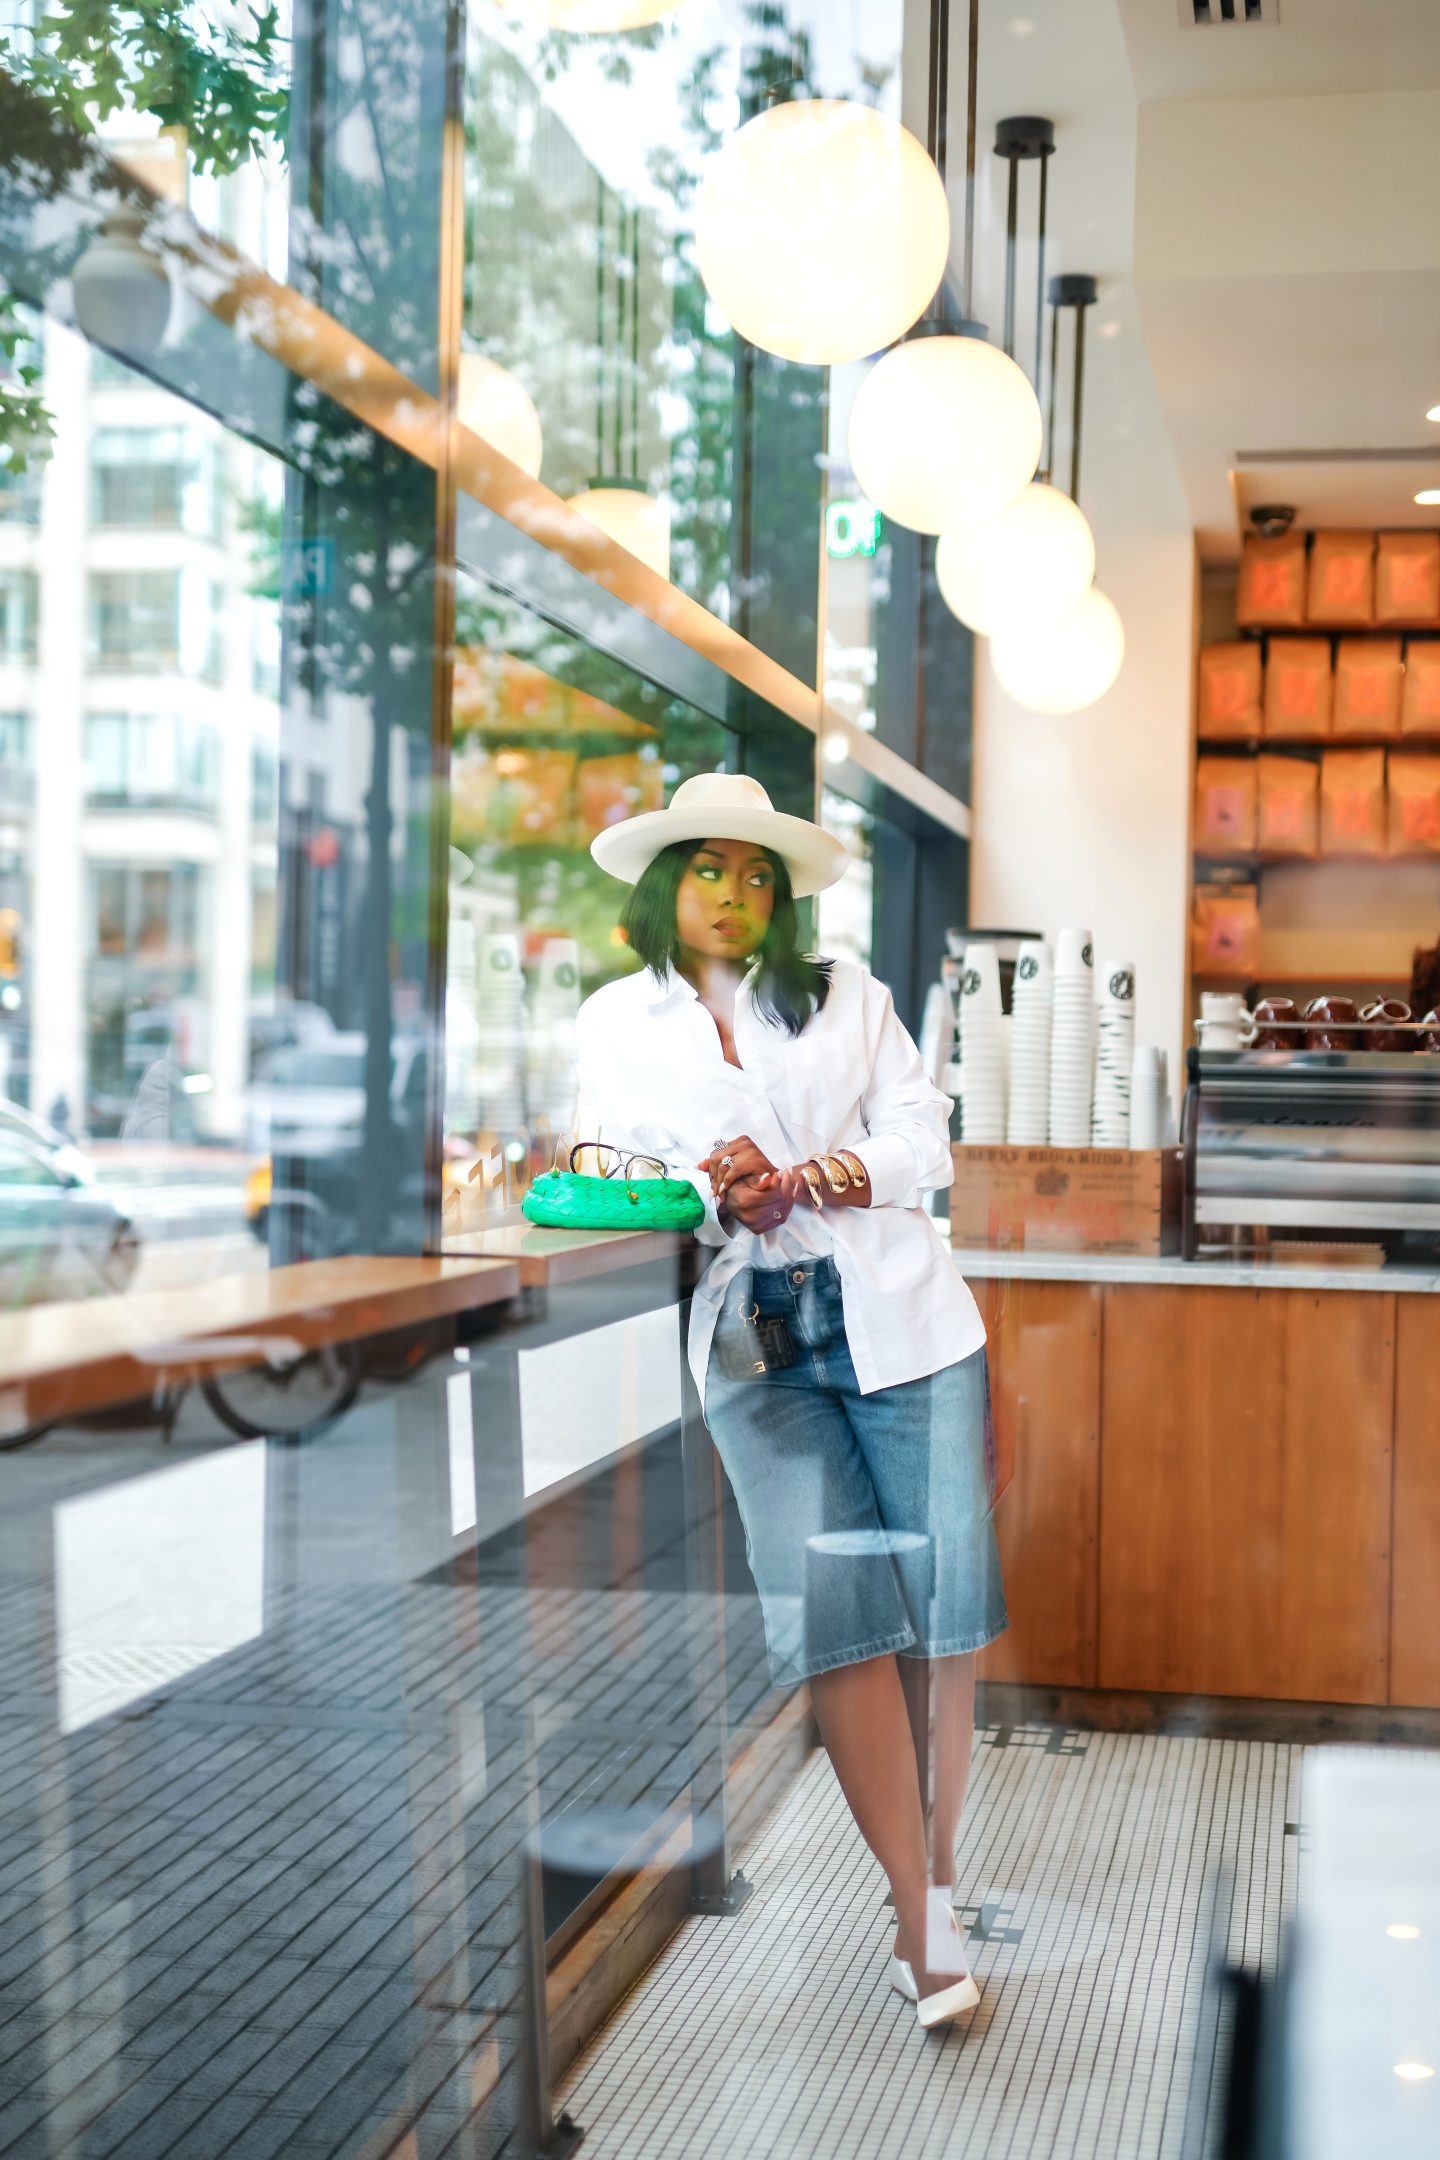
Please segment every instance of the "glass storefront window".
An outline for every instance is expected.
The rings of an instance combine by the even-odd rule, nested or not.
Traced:
[[[33,666],[36,657],[38,630],[38,577],[32,568],[0,568],[0,666],[16,668]]]
[[[171,806],[212,813],[217,806],[221,764],[220,745],[215,730],[204,722],[172,715],[96,713],[86,716],[84,735],[88,801],[97,806]]]
[[[219,505],[213,442],[178,427],[98,429],[92,448],[92,517],[97,526],[128,526],[185,530],[212,537],[216,536]]]
[[[218,683],[223,672],[222,633],[223,587],[219,582],[189,569],[91,571],[89,585],[91,658],[97,670],[125,673],[179,673]]]
[[[828,957],[849,958],[867,967],[871,966],[874,928],[873,821],[869,811],[831,788],[822,790],[821,821],[826,831],[843,841],[852,863],[844,879],[820,895],[817,905],[818,948]]]
[[[518,388],[534,410],[527,441],[541,480],[568,500],[600,481],[645,490],[655,503],[655,567],[809,684],[816,678],[826,371],[787,365],[738,342],[706,298],[692,238],[703,161],[780,86],[796,81],[796,95],[857,96],[898,111],[900,0],[861,0],[843,12],[801,0],[782,6],[712,0],[625,37],[565,37],[501,9],[472,16],[467,73],[467,189],[470,214],[464,337],[474,374],[461,380],[461,418],[517,456],[500,414],[513,412]]]
[[[548,1166],[573,1110],[573,1019],[583,996],[636,965],[615,928],[623,892],[590,858],[590,840],[615,818],[662,807],[677,784],[695,772],[722,768],[733,755],[734,738],[721,723],[634,669],[612,661],[476,576],[461,582],[456,655],[446,1030],[446,1149],[456,1161],[487,1164],[472,1196],[499,1210],[513,1200],[530,1171]]]

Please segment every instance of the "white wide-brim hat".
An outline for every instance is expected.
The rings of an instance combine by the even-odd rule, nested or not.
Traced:
[[[712,773],[693,776],[679,786],[666,810],[639,814],[601,831],[590,845],[593,858],[606,872],[633,885],[662,850],[674,842],[719,839],[748,841],[774,852],[786,863],[796,898],[810,896],[834,884],[847,870],[850,858],[842,843],[814,823],[775,810],[764,787],[750,776]]]

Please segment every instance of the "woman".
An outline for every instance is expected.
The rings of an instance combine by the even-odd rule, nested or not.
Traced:
[[[812,823],[776,812],[754,779],[713,773],[684,782],[668,808],[614,825],[593,842],[595,860],[632,887],[622,926],[644,969],[593,994],[578,1015],[579,1136],[655,1156],[699,1184],[708,1205],[700,1240],[716,1249],[693,1299],[690,1362],[742,1516],[777,1685],[807,1680],[819,1728],[856,1823],[888,1876],[899,1923],[890,1975],[926,2026],[943,2023],[979,2000],[952,1911],[955,1842],[973,1734],[974,1653],[1006,1626],[987,1484],[984,1326],[920,1202],[951,1179],[947,1100],[929,1082],[884,986],[859,965],[801,954],[795,900],[833,884],[848,866],[844,848]],[[936,1726],[933,1811],[928,1854],[919,1773],[899,1658],[935,1660]]]

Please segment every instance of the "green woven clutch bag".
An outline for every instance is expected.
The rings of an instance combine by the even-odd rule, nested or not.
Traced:
[[[704,1220],[705,1206],[694,1184],[667,1177],[652,1178],[603,1177],[567,1172],[546,1172],[535,1179],[522,1199],[522,1212],[528,1220],[540,1226],[589,1230],[692,1230]]]

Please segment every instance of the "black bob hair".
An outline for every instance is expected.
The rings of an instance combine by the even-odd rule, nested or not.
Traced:
[[[830,987],[831,963],[800,952],[798,916],[788,867],[780,856],[767,849],[760,849],[775,875],[772,917],[758,953],[758,971],[753,988],[754,1003],[765,1018],[793,1036],[799,1035],[814,1013],[824,1006]],[[633,887],[622,912],[621,925],[631,949],[658,978],[679,964],[680,947],[676,921],[678,892],[682,877],[704,842],[680,841],[668,845],[652,860]]]

